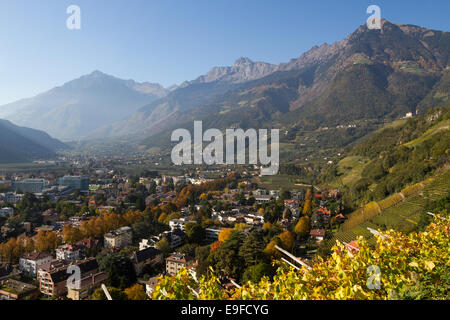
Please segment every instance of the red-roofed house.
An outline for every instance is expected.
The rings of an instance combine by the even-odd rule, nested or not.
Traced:
[[[353,241],[345,245],[345,248],[352,254],[356,254],[360,249],[358,244],[357,241]]]
[[[323,241],[325,237],[326,231],[322,229],[314,229],[310,231],[310,237],[318,242]]]
[[[330,211],[325,208],[320,208],[315,211],[320,214],[324,214],[329,216],[331,213]]]

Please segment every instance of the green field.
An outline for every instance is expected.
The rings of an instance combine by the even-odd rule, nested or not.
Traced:
[[[183,170],[181,168],[173,166],[173,165],[163,163],[158,166],[154,165],[155,164],[143,165],[118,165],[114,167],[126,173],[136,175],[142,174],[145,171],[156,171],[161,174],[167,175],[171,175],[175,176],[183,174]]]
[[[49,170],[56,171],[65,171],[70,167],[66,165],[45,164],[31,163],[14,163],[12,164],[0,164],[0,173],[4,173],[19,172],[17,171],[23,172],[27,172],[31,173],[40,171],[44,170],[45,171]]]
[[[265,176],[256,178],[255,181],[259,186],[261,188],[269,190],[278,190],[282,188],[292,191],[298,191],[306,189],[304,186],[295,185],[303,183],[299,179],[299,177],[288,175],[276,175],[274,176]]]
[[[361,179],[361,174],[364,168],[369,160],[366,158],[358,156],[350,156],[341,160],[338,164],[338,173],[339,177],[327,184],[332,187],[337,188],[343,185],[348,185]]]

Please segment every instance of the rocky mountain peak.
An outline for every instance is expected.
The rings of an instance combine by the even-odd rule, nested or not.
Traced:
[[[247,57],[241,57],[235,61],[234,66],[249,65],[254,64],[254,62],[250,59]]]

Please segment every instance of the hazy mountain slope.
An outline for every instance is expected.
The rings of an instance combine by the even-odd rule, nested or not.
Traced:
[[[36,159],[44,159],[54,157],[56,150],[69,148],[69,147],[57,140],[52,138],[44,132],[32,129],[16,126],[9,121],[0,119],[0,163],[5,163],[24,162]]]
[[[46,132],[29,128],[17,126],[9,121],[0,119],[0,123],[1,123],[3,127],[8,129],[45,147],[51,150],[62,150],[70,148],[65,144],[58,140],[53,138],[49,135]]]
[[[65,140],[79,139],[89,136],[90,132],[100,127],[127,117],[144,105],[165,95],[165,89],[158,85],[143,83],[137,83],[131,80],[122,80],[96,71],[91,74],[72,81],[32,98],[23,100],[0,107],[0,114],[17,124],[46,131],[53,136]]]
[[[171,117],[176,113],[184,112],[209,103],[216,97],[234,88],[240,84],[263,77],[274,72],[277,66],[262,62],[254,62],[247,58],[240,58],[235,62],[233,66],[221,67],[215,67],[205,75],[201,76],[195,80],[186,82],[163,98],[144,106],[126,120],[107,126],[95,131],[91,137],[96,138],[108,136],[119,136],[137,134],[151,134],[158,131],[155,127],[161,126],[161,124],[170,121]]]

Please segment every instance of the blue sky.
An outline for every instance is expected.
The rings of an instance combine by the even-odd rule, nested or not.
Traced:
[[[0,0],[0,105],[35,95],[95,70],[99,70],[121,78],[162,83],[165,87],[193,79],[206,72],[213,66],[230,65],[241,56],[246,56],[256,61],[264,61],[276,64],[288,61],[314,46],[341,40],[367,20],[366,8],[372,4],[380,5],[382,17],[397,23],[413,24],[440,30],[449,31],[450,0],[418,1],[391,0],[383,1],[348,0],[342,1],[262,0],[24,0]],[[82,30],[70,30],[66,29],[67,7],[73,4],[81,8]]]

